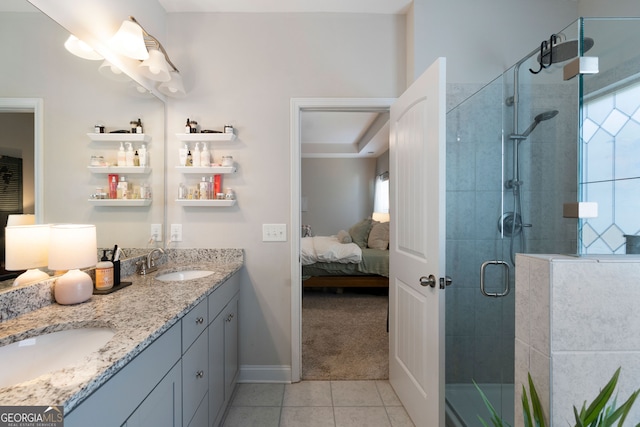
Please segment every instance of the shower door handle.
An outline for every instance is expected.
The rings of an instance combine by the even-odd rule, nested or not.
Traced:
[[[509,294],[510,290],[509,279],[510,271],[510,267],[508,263],[504,261],[500,260],[493,260],[491,261],[486,261],[482,264],[481,268],[480,285],[480,289],[482,294],[489,297],[503,297]],[[486,268],[490,265],[501,265],[505,270],[505,276],[503,290],[502,292],[487,292],[485,289],[485,280]]]

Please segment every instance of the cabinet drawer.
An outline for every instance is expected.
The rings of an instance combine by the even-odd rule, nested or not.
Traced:
[[[231,299],[239,290],[239,273],[235,273],[222,284],[218,286],[215,291],[208,296],[209,311],[209,321],[213,321],[224,308]]]
[[[184,354],[191,345],[196,339],[206,328],[208,324],[207,307],[207,300],[205,299],[199,303],[188,313],[182,318],[182,353]]]
[[[183,425],[187,426],[198,408],[208,389],[209,374],[208,357],[208,333],[200,334],[200,336],[183,356],[182,361],[183,418]]]

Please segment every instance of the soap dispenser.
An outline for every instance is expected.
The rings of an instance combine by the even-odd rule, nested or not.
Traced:
[[[184,147],[179,149],[179,165],[182,166],[187,166],[187,155],[189,150],[188,149],[188,145],[185,143]]]
[[[201,164],[201,153],[198,142],[196,142],[194,151],[193,151],[192,155],[193,165],[198,168]]]
[[[125,158],[125,162],[126,166],[134,166],[134,156],[135,156],[131,142],[127,142],[127,149]]]
[[[123,142],[121,142],[117,157],[117,166],[121,167],[126,166],[126,155],[124,147]]]
[[[140,166],[142,167],[146,167],[148,163],[148,156],[147,152],[146,145],[143,143],[138,151],[139,157]]]
[[[203,148],[200,154],[200,164],[199,166],[205,167],[209,167],[210,165],[210,157],[209,150],[208,150],[206,142],[203,142]]]
[[[101,290],[107,290],[112,288],[114,284],[114,272],[113,263],[108,259],[106,254],[106,250],[103,250],[103,255],[100,261],[96,264],[95,273],[95,277],[96,289]]]

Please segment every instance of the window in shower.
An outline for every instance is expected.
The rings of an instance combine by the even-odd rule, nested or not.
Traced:
[[[583,201],[598,202],[598,217],[586,219],[582,222],[581,233],[580,252],[584,254],[625,254],[626,234],[640,234],[640,221],[637,216],[640,211],[640,134],[640,80],[635,83],[607,91],[604,95],[598,96],[583,102],[582,157],[583,163],[581,181]]]

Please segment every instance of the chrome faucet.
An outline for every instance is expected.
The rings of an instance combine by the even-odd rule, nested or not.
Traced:
[[[153,272],[157,270],[157,265],[156,267],[155,261],[162,256],[166,252],[161,248],[154,248],[147,254],[146,259],[140,260],[136,262],[137,269],[137,273],[141,275],[145,275],[145,274]],[[162,254],[154,258],[154,256],[156,253]]]

